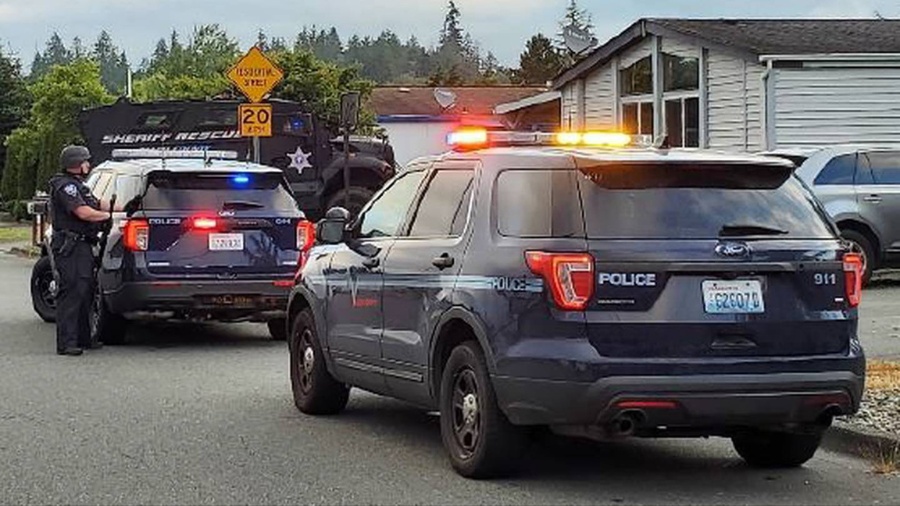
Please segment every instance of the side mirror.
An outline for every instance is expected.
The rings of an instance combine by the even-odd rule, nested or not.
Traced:
[[[123,210],[129,217],[139,210],[142,204],[142,196],[137,196],[123,206]]]
[[[339,244],[345,241],[346,228],[350,220],[350,212],[341,207],[335,207],[328,210],[324,218],[317,223],[316,238],[323,244]]]

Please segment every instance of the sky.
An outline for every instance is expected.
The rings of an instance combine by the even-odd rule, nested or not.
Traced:
[[[377,36],[383,29],[390,29],[404,39],[414,34],[425,46],[436,45],[448,0],[271,0],[263,2],[251,0],[0,0],[0,48],[21,58],[26,70],[35,53],[56,30],[68,44],[76,35],[89,44],[103,28],[111,34],[115,43],[126,51],[131,62],[137,64],[151,53],[157,41],[175,29],[186,35],[198,24],[219,23],[246,48],[255,41],[258,30],[262,29],[271,37],[286,37],[290,42],[304,26],[337,27],[344,41],[352,34]],[[591,12],[597,38],[602,42],[607,40],[641,17],[750,17],[844,17],[873,18],[876,12],[883,16],[900,18],[900,0],[579,0],[579,5]],[[457,0],[463,24],[485,51],[492,51],[504,65],[515,66],[526,42],[534,33],[557,34],[559,21],[569,0]]]

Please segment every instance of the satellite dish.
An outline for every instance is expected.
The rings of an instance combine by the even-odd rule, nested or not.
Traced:
[[[451,108],[456,105],[458,99],[457,94],[451,91],[439,88],[435,88],[433,92],[434,97],[437,102],[443,110],[447,110]]]
[[[573,25],[563,28],[563,37],[566,47],[575,54],[579,55],[595,47],[598,42],[588,30],[581,29]]]

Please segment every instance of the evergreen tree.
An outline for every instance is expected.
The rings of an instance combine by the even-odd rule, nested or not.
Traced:
[[[563,62],[559,52],[555,49],[551,40],[540,33],[532,37],[527,43],[525,51],[520,56],[520,67],[517,73],[517,79],[521,84],[542,85],[556,76],[563,69]]]

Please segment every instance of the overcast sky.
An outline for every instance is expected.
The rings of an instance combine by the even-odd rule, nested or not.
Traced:
[[[446,8],[447,0],[50,0],[0,0],[0,41],[5,51],[17,54],[28,67],[35,53],[55,30],[68,42],[77,35],[89,44],[103,28],[110,32],[116,44],[127,51],[130,61],[137,63],[152,52],[155,42],[173,29],[188,34],[196,24],[219,23],[245,47],[254,41],[260,27],[271,36],[293,37],[305,25],[336,26],[345,41],[351,34],[376,35],[385,29],[391,29],[404,39],[414,34],[425,45],[435,45]],[[641,17],[873,17],[876,11],[886,17],[900,17],[900,1],[892,0],[581,0],[579,4],[591,12],[598,39],[605,41]],[[505,65],[516,65],[526,40],[536,33],[555,34],[568,0],[458,0],[464,26],[485,50],[493,51]]]

